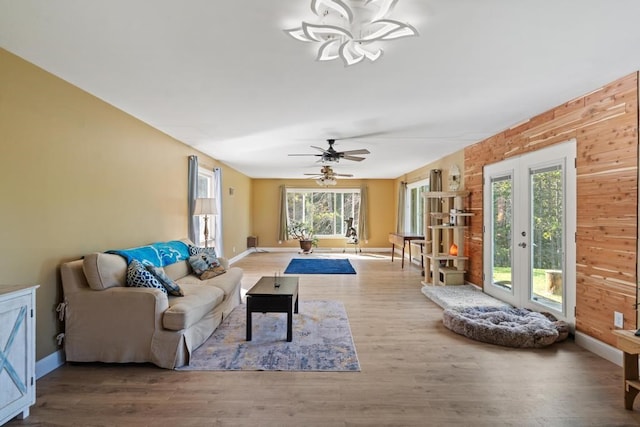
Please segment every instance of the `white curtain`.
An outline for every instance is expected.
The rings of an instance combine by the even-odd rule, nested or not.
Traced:
[[[192,242],[197,243],[199,234],[199,220],[193,215],[195,207],[195,201],[197,197],[198,169],[198,157],[192,154],[188,159],[188,192],[187,196],[188,210],[188,237]]]
[[[361,242],[369,240],[368,213],[368,187],[362,183],[360,191],[360,207],[358,221],[358,229],[357,233],[359,238]]]
[[[215,198],[217,211],[215,227],[215,242],[216,254],[219,256],[224,256],[223,239],[223,220],[222,197],[222,172],[221,168],[214,168],[213,171],[214,174],[213,179],[214,193],[213,197]]]
[[[407,183],[403,181],[400,184],[398,194],[398,207],[397,216],[396,233],[403,233],[405,230],[406,195],[407,189]]]

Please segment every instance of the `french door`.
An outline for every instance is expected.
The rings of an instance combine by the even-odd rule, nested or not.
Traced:
[[[575,320],[575,246],[576,214],[576,176],[575,169],[576,147],[575,139],[567,142],[484,167],[484,291],[489,294],[514,306],[549,312],[574,326]]]

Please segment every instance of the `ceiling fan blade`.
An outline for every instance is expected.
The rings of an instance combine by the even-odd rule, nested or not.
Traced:
[[[335,173],[332,175],[336,176],[347,177],[352,177],[355,175],[351,174],[343,174]]]
[[[347,136],[345,137],[335,138],[336,141],[338,141],[350,139],[357,139],[373,137],[383,135],[385,135],[389,133],[388,131],[376,131],[378,132],[373,132],[356,135]]]
[[[323,155],[319,154],[288,154],[288,156],[320,156],[320,157]]]
[[[350,150],[341,152],[341,154],[347,155],[358,154],[370,154],[370,151],[366,149],[358,149],[356,150]]]
[[[316,149],[324,153],[324,152],[328,151],[325,149],[317,146],[313,146],[313,144],[311,147]]]
[[[350,155],[346,155],[341,158],[347,159],[345,160],[360,161],[365,160],[365,158],[363,157],[352,156]]]

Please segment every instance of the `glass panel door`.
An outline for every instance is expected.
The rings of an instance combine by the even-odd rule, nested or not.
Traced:
[[[484,292],[517,307],[525,307],[537,311],[548,311],[571,324],[575,322],[574,308],[575,302],[575,180],[575,140],[557,145],[498,163],[484,168],[484,256]]]
[[[531,279],[532,287],[530,296],[531,300],[557,311],[562,311],[563,293],[562,285],[563,281],[564,259],[564,191],[562,167],[560,164],[544,168],[530,171],[531,204],[532,208],[531,255]]]
[[[491,216],[492,220],[491,235],[493,243],[492,258],[492,269],[491,285],[505,288],[505,290],[511,291],[513,282],[512,269],[512,202],[513,193],[512,191],[513,183],[511,175],[491,177],[491,201],[492,205]]]

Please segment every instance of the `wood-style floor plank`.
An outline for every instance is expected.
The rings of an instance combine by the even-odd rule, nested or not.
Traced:
[[[149,365],[67,364],[37,381],[37,400],[27,420],[12,420],[6,425],[89,426],[424,426],[466,425],[481,426],[640,426],[640,399],[635,403],[634,411],[624,410],[621,368],[575,345],[571,340],[543,349],[513,349],[476,342],[455,334],[442,326],[442,309],[420,293],[420,268],[406,263],[403,270],[398,259],[392,263],[388,254],[319,253],[304,255],[289,253],[253,253],[235,264],[244,269],[243,288],[249,289],[261,276],[283,271],[292,257],[349,257],[358,275],[300,275],[300,299],[305,300],[321,299],[340,300],[345,304],[362,372],[181,372],[162,369]]]

